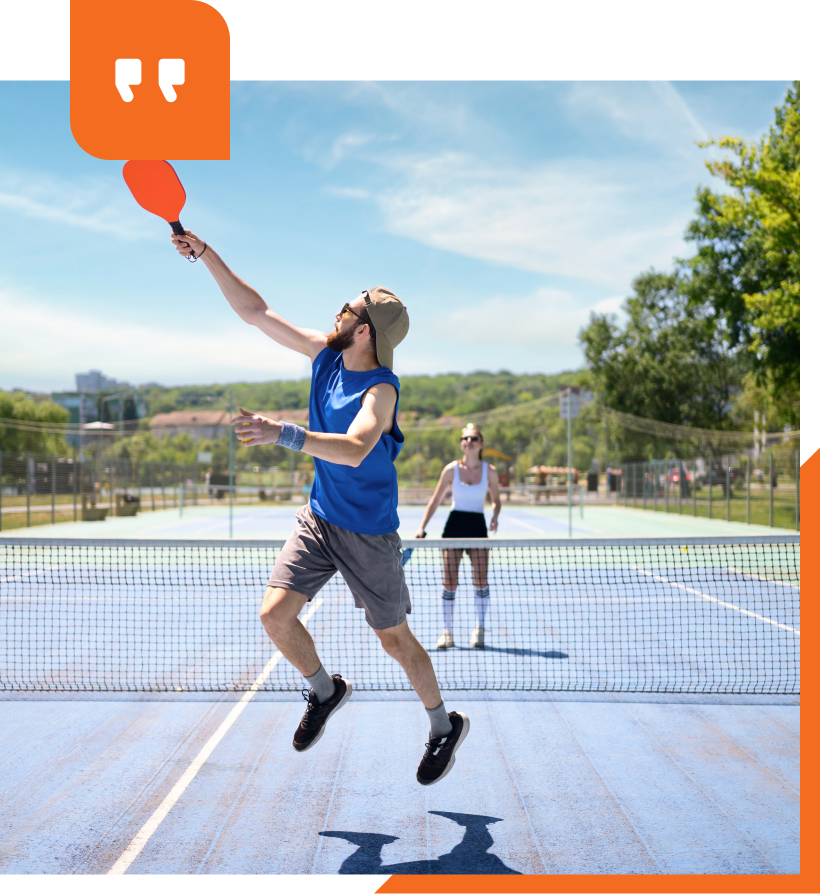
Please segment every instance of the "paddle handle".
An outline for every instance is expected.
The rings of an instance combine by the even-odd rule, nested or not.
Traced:
[[[174,234],[178,236],[186,236],[185,231],[179,220],[169,222]],[[187,258],[190,262],[195,262],[197,259],[193,252],[192,248]],[[191,249],[190,243],[183,241],[183,243]]]

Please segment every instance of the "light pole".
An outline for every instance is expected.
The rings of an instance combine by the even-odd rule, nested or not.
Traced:
[[[571,424],[572,418],[578,418],[580,406],[580,386],[565,386],[560,393],[560,418],[567,419],[567,440],[568,452],[567,456],[568,472],[567,492],[568,496],[568,529],[569,537],[572,538],[572,437]]]
[[[233,501],[234,479],[234,442],[233,431],[229,423],[233,417],[234,413],[233,395],[232,388],[229,388],[229,418],[228,422],[229,450],[229,537],[233,538]]]

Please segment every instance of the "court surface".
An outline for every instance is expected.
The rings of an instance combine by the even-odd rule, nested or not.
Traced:
[[[289,744],[305,705],[297,692],[217,693],[0,693],[0,873],[255,874],[533,873],[538,874],[790,874],[799,872],[799,696],[576,692],[445,691],[446,707],[467,712],[473,725],[450,776],[427,790],[414,781],[428,732],[424,712],[412,692],[357,692],[312,750],[300,755]],[[222,538],[228,533],[224,510],[205,507],[125,519],[28,529],[23,536],[67,537]],[[771,529],[607,507],[587,508],[578,536],[773,534]],[[566,536],[566,508],[505,508],[503,535],[533,538]],[[237,507],[235,537],[287,537],[296,507]],[[326,663],[347,661],[351,680],[364,672],[341,646],[320,609],[308,623],[326,642]],[[586,668],[558,656],[571,651],[557,640],[547,654],[514,655],[516,661],[579,673]],[[431,640],[437,629],[437,599],[419,596],[415,618],[421,638]],[[414,534],[423,507],[401,508],[403,536]],[[463,649],[437,659],[468,667],[476,655]],[[439,512],[429,536],[438,535],[446,514]],[[465,637],[472,620],[466,611],[459,636]],[[797,625],[796,615],[774,620]],[[573,588],[552,597],[568,600]],[[499,649],[521,649],[518,641]]]
[[[111,517],[99,522],[70,522],[0,532],[1,537],[175,538],[220,539],[230,536],[227,506],[185,506],[181,517],[178,509],[143,512],[134,517]],[[795,533],[782,529],[667,513],[613,506],[586,504],[582,519],[578,507],[574,507],[572,525],[573,537],[731,536],[736,535]],[[507,538],[564,538],[568,536],[568,507],[524,506],[503,504],[498,535]],[[241,504],[234,508],[233,533],[236,539],[287,539],[293,528],[297,504],[277,505]],[[399,506],[400,533],[403,538],[413,538],[423,517],[424,506]],[[449,509],[439,508],[427,528],[428,537],[440,537]],[[489,522],[491,510],[484,512]]]
[[[449,777],[425,790],[413,778],[428,733],[423,712],[411,695],[389,699],[356,697],[333,719],[319,745],[300,755],[289,744],[302,711],[298,697],[259,693],[223,737],[126,870],[130,873],[631,873],[799,873],[799,708],[791,697],[545,695],[511,701],[445,693],[447,707],[467,710],[473,726]],[[145,700],[61,696],[1,701],[0,873],[108,873],[237,704],[235,694],[218,700],[170,696]]]

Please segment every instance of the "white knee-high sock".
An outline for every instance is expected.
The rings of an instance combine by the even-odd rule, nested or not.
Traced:
[[[489,603],[489,598],[490,588],[487,586],[483,588],[475,588],[474,595],[477,622],[477,626],[484,627],[486,614]]]
[[[453,625],[453,621],[454,607],[456,591],[449,591],[444,589],[442,593],[442,604],[444,624],[444,629],[452,633]]]

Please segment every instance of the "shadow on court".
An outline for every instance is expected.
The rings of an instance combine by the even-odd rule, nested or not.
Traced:
[[[382,848],[398,840],[396,836],[379,834],[341,831],[325,831],[318,834],[328,837],[341,838],[356,846],[357,850],[343,861],[338,874],[522,874],[507,866],[499,857],[488,852],[494,841],[488,830],[490,824],[503,821],[499,818],[487,816],[439,811],[428,812],[449,819],[465,828],[464,838],[450,852],[435,859],[389,864],[382,863]]]
[[[437,655],[443,652],[467,651],[468,652],[496,652],[521,657],[536,657],[552,659],[566,659],[569,657],[567,653],[553,650],[549,651],[540,651],[527,648],[501,647],[486,645],[480,648],[460,646],[454,646],[447,650],[443,650],[435,648],[427,649],[428,653]]]

